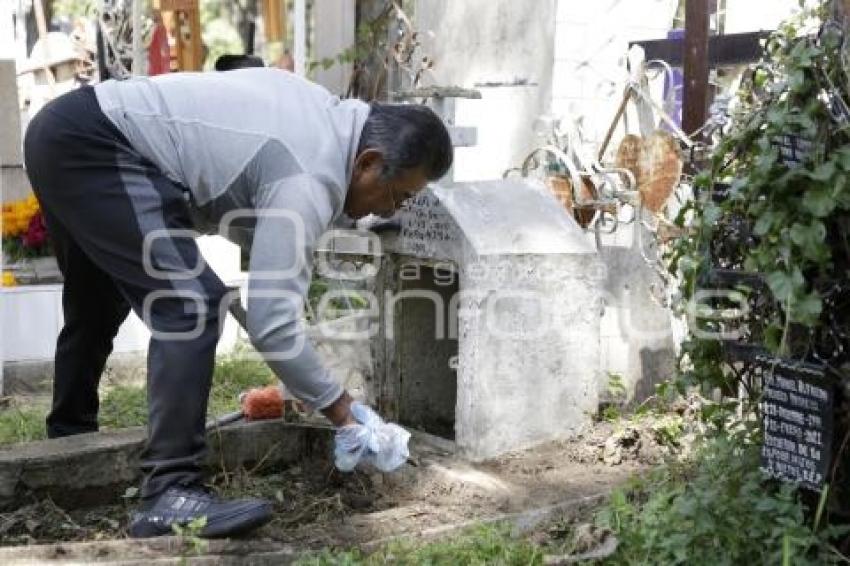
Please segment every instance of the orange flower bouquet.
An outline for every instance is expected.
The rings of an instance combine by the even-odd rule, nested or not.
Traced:
[[[2,205],[2,249],[7,262],[15,262],[25,259],[43,257],[52,255],[52,251],[43,217],[37,200],[33,194],[25,199]]]

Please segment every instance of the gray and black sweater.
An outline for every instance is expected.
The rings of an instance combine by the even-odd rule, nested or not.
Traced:
[[[100,107],[140,154],[151,160],[168,178],[188,190],[198,230],[209,234],[218,232],[250,251],[248,330],[251,340],[293,394],[314,408],[322,409],[338,398],[343,389],[323,365],[303,332],[301,307],[310,281],[312,253],[317,240],[341,214],[363,125],[369,113],[368,105],[358,100],[340,100],[319,86],[279,69],[254,68],[218,73],[184,73],[123,81],[107,81],[94,87]]]

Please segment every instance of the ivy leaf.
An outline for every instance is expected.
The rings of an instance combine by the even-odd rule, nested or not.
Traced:
[[[776,353],[779,349],[783,331],[781,327],[775,324],[772,324],[766,328],[764,332],[764,340],[766,348],[770,351]]]
[[[754,75],[754,85],[758,88],[763,88],[765,85],[769,77],[768,73],[763,69],[759,67],[756,71]]]
[[[784,129],[787,122],[787,118],[788,114],[782,110],[774,107],[769,109],[766,115],[766,120],[771,124],[775,126],[780,130]]]
[[[822,311],[822,301],[820,297],[817,293],[809,293],[800,300],[792,304],[791,315],[793,320],[809,325],[813,325],[817,323],[819,317]]]
[[[835,173],[836,170],[834,161],[827,161],[816,167],[813,172],[809,173],[809,177],[814,180],[824,182],[830,180]]]
[[[793,90],[800,90],[805,84],[805,75],[802,69],[796,69],[790,74],[789,79],[789,87]]]
[[[827,216],[834,210],[836,203],[831,194],[829,189],[821,187],[808,190],[803,197],[803,206],[808,212],[817,217],[822,218]]]
[[[819,221],[815,221],[811,225],[807,226],[799,223],[795,223],[790,230],[790,236],[792,241],[803,250],[804,256],[809,259],[817,261],[823,256],[822,246],[826,236],[826,229],[823,223]]]
[[[762,174],[767,174],[774,166],[778,159],[778,150],[771,148],[760,155],[755,161],[755,172],[758,172]]]
[[[817,125],[808,114],[802,113],[798,115],[797,122],[800,126],[805,132],[812,132],[817,130]]]
[[[708,203],[705,207],[703,212],[703,216],[702,223],[705,225],[713,225],[721,218],[722,214],[720,207],[713,203]]]
[[[795,45],[791,52],[791,56],[796,59],[796,63],[802,67],[810,67],[812,64],[812,58],[818,54],[819,50],[805,42],[800,42]]]
[[[847,175],[842,174],[837,177],[833,190],[833,194],[835,198],[837,206],[845,210],[850,209],[850,191],[845,190],[847,187]]]
[[[769,232],[772,226],[775,216],[773,212],[767,211],[760,216],[756,222],[753,229],[753,233],[757,236],[763,236]]]
[[[746,179],[736,178],[730,183],[729,192],[737,194],[747,187],[747,183]]]
[[[784,304],[792,296],[794,288],[792,279],[788,274],[780,270],[771,272],[767,275],[766,280],[769,287],[775,298]]]
[[[837,196],[843,192],[846,185],[847,180],[847,176],[844,174],[839,174],[836,178],[833,187],[833,195]]]
[[[806,227],[799,223],[795,223],[791,228],[791,241],[801,247],[805,245],[807,240],[809,236],[809,231]]]
[[[843,147],[834,152],[840,167],[846,171],[850,171],[850,147]]]
[[[701,189],[710,189],[712,182],[712,178],[710,172],[704,171],[698,174],[694,179],[693,183],[694,187]]]

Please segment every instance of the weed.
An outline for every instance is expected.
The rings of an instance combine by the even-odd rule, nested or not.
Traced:
[[[627,395],[627,390],[623,378],[620,374],[608,372],[607,392],[611,399],[615,401],[624,401]]]
[[[210,396],[208,410],[209,415],[220,415],[239,409],[239,394],[249,389],[277,383],[277,379],[265,362],[252,352],[248,351],[247,347],[239,347],[231,354],[220,357],[216,364]]]
[[[697,557],[701,564],[781,563],[792,555],[794,564],[828,564],[835,556],[827,541],[841,531],[835,527],[828,527],[818,532],[805,519],[805,508],[793,486],[766,479],[759,470],[759,444],[741,438],[723,435],[712,439],[705,444],[691,463],[666,465],[612,495],[609,503],[597,516],[597,525],[613,530],[620,542],[617,554],[610,560],[610,564],[691,564]]]
[[[207,516],[201,516],[192,520],[184,526],[177,524],[172,524],[172,529],[175,535],[179,537],[183,543],[184,552],[181,555],[181,563],[186,563],[188,558],[189,551],[196,556],[205,552],[208,546],[208,542],[204,539],[200,537],[200,535],[207,523]]]
[[[618,421],[622,416],[620,408],[615,405],[605,405],[602,409],[601,413],[600,418],[605,421],[612,422]]]
[[[118,385],[111,388],[102,396],[99,413],[99,423],[102,428],[111,429],[126,428],[143,425],[147,422],[147,402],[146,391],[143,386]]]
[[[312,322],[332,320],[362,309],[368,308],[369,302],[355,290],[344,287],[341,283],[318,277],[314,277],[309,288],[305,311],[308,319]],[[323,298],[328,292],[346,291],[343,295],[336,296],[325,302],[322,309],[319,308]]]
[[[462,564],[539,565],[543,564],[543,552],[530,542],[511,536],[509,525],[495,524],[475,527],[455,537],[423,544],[417,544],[401,541],[392,543],[369,555],[356,551],[338,552],[326,551],[303,559],[296,563],[302,566],[360,565],[375,566],[389,563],[406,565],[431,564],[437,565]]]
[[[605,389],[602,393],[598,418],[605,421],[612,422],[618,421],[623,415],[623,409],[627,400],[627,389],[621,375],[609,372],[607,375],[608,379]]]
[[[232,354],[220,357],[216,364],[208,407],[209,416],[216,416],[237,410],[239,406],[238,394],[251,388],[276,383],[276,378],[264,361],[247,353],[247,347],[236,349]],[[146,389],[144,385],[117,385],[108,389],[102,394],[99,413],[99,426],[104,429],[118,429],[146,425],[148,410]],[[14,405],[8,409],[0,410],[0,445],[46,439],[45,419],[48,411],[45,407],[22,407]]]
[[[9,444],[17,442],[27,442],[46,438],[45,420],[46,412],[43,408],[14,406],[0,412],[0,445]]]
[[[665,446],[678,446],[681,438],[684,432],[684,421],[682,417],[678,415],[664,415],[652,421],[651,428],[658,444]]]

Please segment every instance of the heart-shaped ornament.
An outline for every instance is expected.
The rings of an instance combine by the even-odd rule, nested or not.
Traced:
[[[616,166],[631,171],[635,178],[642,201],[645,207],[654,213],[661,212],[681,179],[683,163],[676,141],[670,134],[659,130],[644,138],[631,134],[625,136],[621,142],[616,155]]]

